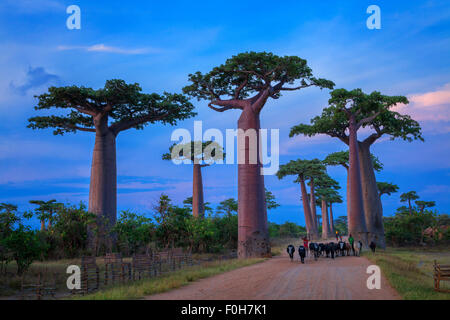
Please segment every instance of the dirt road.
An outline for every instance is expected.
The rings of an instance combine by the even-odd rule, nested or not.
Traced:
[[[368,290],[366,283],[369,276],[366,272],[367,267],[371,264],[368,260],[362,257],[339,257],[334,260],[321,257],[317,262],[307,257],[306,264],[301,264],[298,260],[291,263],[287,255],[273,258],[265,262],[231,271],[223,274],[200,280],[187,286],[164,293],[145,297],[149,299],[175,300],[179,299],[196,300],[248,300],[257,299],[282,300],[286,299],[295,300],[321,299],[330,300],[358,300],[401,299],[393,288],[389,285],[383,276],[381,280],[381,289]]]

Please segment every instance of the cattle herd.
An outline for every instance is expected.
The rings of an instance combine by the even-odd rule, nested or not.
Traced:
[[[313,257],[315,261],[320,257],[324,257],[333,259],[340,256],[359,256],[362,251],[362,242],[360,241],[356,242],[353,248],[348,242],[340,241],[339,242],[319,243],[313,242],[309,243],[308,248],[303,245],[299,245],[298,252],[301,263],[305,263],[305,257],[309,254],[312,259]],[[295,247],[291,244],[287,248],[287,252],[292,262],[294,259],[295,251]]]

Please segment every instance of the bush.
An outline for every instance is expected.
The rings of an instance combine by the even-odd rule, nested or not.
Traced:
[[[32,230],[28,227],[19,224],[18,228],[12,231],[6,238],[2,240],[3,245],[10,254],[13,260],[15,260],[17,264],[17,274],[22,275],[29,267],[33,261],[41,258],[46,249],[46,245],[41,240],[37,232]]]

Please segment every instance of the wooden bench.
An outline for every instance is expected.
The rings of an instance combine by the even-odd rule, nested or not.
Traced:
[[[131,264],[123,261],[121,254],[117,253],[109,253],[104,257],[105,269],[105,285],[107,285],[109,280],[114,284],[118,277],[123,283],[125,280],[131,280]]]
[[[440,286],[440,281],[450,281],[450,265],[443,265],[439,264],[435,259],[434,264],[434,283],[435,291],[444,292],[450,293],[450,290],[446,289],[441,289]]]
[[[143,254],[139,255],[135,254],[132,259],[132,274],[133,280],[139,280],[143,277],[148,276],[152,276],[152,272],[154,272],[155,277],[156,275],[156,271],[154,267],[154,261],[152,256],[151,255]]]

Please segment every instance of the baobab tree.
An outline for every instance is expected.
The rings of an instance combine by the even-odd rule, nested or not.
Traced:
[[[435,201],[415,201],[415,203],[418,207],[420,211],[419,212],[420,216],[421,215],[423,214],[425,209],[428,208],[434,207],[436,205]]]
[[[322,162],[318,159],[310,160],[309,170],[308,174],[309,180],[308,184],[310,187],[309,201],[310,201],[311,212],[312,220],[315,222],[313,227],[315,231],[314,233],[318,232],[318,225],[319,225],[317,217],[316,207],[315,184],[315,179],[322,177],[325,171],[325,167],[324,167]]]
[[[207,100],[210,108],[218,112],[224,112],[228,110],[240,110],[241,114],[238,123],[238,147],[242,152],[238,166],[238,209],[239,227],[238,256],[242,258],[251,257],[270,256],[270,245],[268,235],[267,210],[265,202],[265,192],[259,148],[260,114],[268,99],[277,99],[281,97],[282,92],[300,90],[308,87],[333,88],[334,83],[328,80],[314,77],[311,69],[305,60],[295,56],[287,56],[281,57],[267,52],[246,52],[234,56],[221,65],[204,74],[200,72],[189,75],[190,84],[183,89],[184,93],[201,100]]]
[[[412,208],[411,201],[419,199],[419,197],[416,192],[417,191],[409,191],[411,192],[404,193],[400,195],[400,202],[407,202],[408,204],[409,212],[411,216],[412,214]]]
[[[311,172],[316,178],[317,176],[318,165],[322,165],[322,172],[326,171],[325,170],[325,166],[320,164],[320,161],[318,159],[310,160],[298,160],[293,160],[286,164],[280,166],[279,170],[277,173],[277,177],[281,179],[287,176],[292,175],[297,177],[294,183],[300,183],[301,191],[301,196],[302,200],[305,220],[308,236],[313,239],[317,239],[319,235],[317,228],[317,221],[314,221],[318,218],[312,216],[311,206],[310,202],[310,198],[308,195],[305,181],[310,179]]]
[[[116,139],[119,133],[129,129],[142,129],[149,123],[157,123],[175,125],[178,121],[194,116],[193,106],[184,95],[180,94],[165,93],[161,95],[156,93],[144,94],[138,83],[128,84],[121,80],[116,79],[106,81],[104,88],[95,90],[81,86],[50,87],[47,92],[36,97],[40,100],[34,110],[40,111],[53,110],[54,115],[30,117],[28,128],[39,129],[53,128],[54,135],[63,135],[67,133],[87,132],[96,134],[92,160],[88,210],[99,217],[99,224],[107,225],[101,228],[107,230],[116,223],[117,207]],[[63,109],[64,113],[59,109]]]
[[[334,223],[333,208],[333,204],[336,203],[343,203],[343,199],[342,198],[337,191],[333,190],[331,191],[327,198],[328,200],[329,205],[330,221],[330,233],[334,235],[335,233]]]
[[[38,205],[38,208],[34,209],[38,212],[38,219],[40,220],[41,224],[41,231],[45,231],[46,230],[45,223],[46,219],[48,222],[47,230],[51,230],[52,224],[53,216],[56,211],[61,208],[63,204],[61,203],[57,203],[55,199],[53,199],[48,201],[38,200],[30,200],[29,203],[32,204]]]
[[[338,182],[331,178],[327,173],[323,173],[322,175],[317,177],[316,182],[316,192],[318,196],[318,201],[319,199],[321,207],[322,225],[322,239],[328,239],[332,235],[330,226],[330,222],[328,218],[328,208],[331,197],[335,196],[338,189],[340,189]]]
[[[396,185],[391,183],[383,182],[377,182],[377,186],[380,199],[383,194],[392,195],[390,194],[394,193],[398,192],[399,187]]]
[[[184,144],[175,144],[170,147],[169,153],[163,154],[162,158],[165,160],[172,160],[187,161],[193,164],[193,186],[192,207],[193,217],[204,217],[205,213],[205,208],[203,188],[202,168],[209,166],[218,160],[222,162],[225,156],[222,146],[213,141],[201,142],[202,141],[196,142],[192,141]]]
[[[345,168],[347,173],[347,194],[346,192],[347,200],[347,215],[349,211],[349,203],[348,199],[350,198],[349,193],[349,155],[349,150],[345,151],[335,152],[330,154],[322,161],[325,165],[330,166],[341,166]],[[383,169],[383,165],[380,161],[375,155],[371,154],[373,168],[375,171],[379,172]],[[363,201],[367,198],[363,197]]]
[[[378,194],[372,160],[370,154],[370,148],[373,143],[383,136],[387,135],[394,139],[398,138],[408,141],[412,141],[416,139],[422,140],[420,125],[409,116],[400,114],[391,110],[396,104],[408,104],[407,98],[403,96],[387,96],[375,91],[370,94],[364,94],[360,88],[350,91],[339,89],[332,92],[329,102],[330,106],[324,109],[322,115],[312,119],[311,125],[300,124],[291,129],[291,136],[302,134],[309,136],[320,134],[326,134],[339,139],[349,146],[349,171],[350,203],[349,231],[356,237],[362,236],[368,231],[371,240],[375,240],[380,248],[385,246],[381,204]],[[364,140],[358,141],[357,131],[362,128],[369,128],[373,130]],[[364,213],[364,224],[360,213]]]

